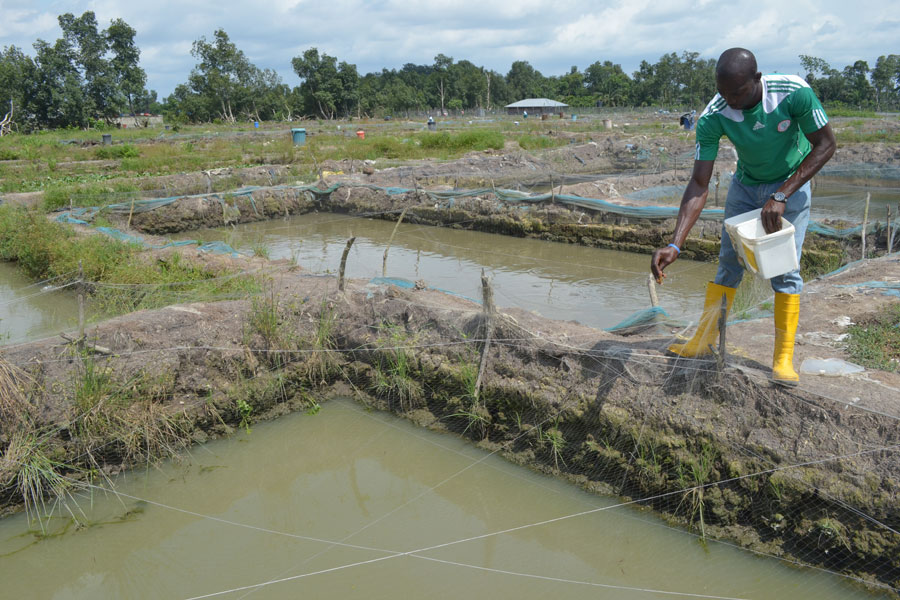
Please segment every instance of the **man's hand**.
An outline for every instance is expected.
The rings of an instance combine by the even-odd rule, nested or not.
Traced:
[[[658,284],[662,284],[665,277],[664,269],[678,258],[678,253],[676,249],[670,246],[658,249],[653,253],[651,261],[651,268],[652,274]]]
[[[768,234],[774,233],[781,230],[782,226],[781,219],[786,207],[785,203],[777,202],[770,197],[761,211],[761,219],[765,232]]]

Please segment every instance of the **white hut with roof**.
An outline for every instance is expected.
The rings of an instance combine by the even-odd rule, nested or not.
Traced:
[[[518,101],[514,103],[505,105],[509,115],[518,115],[526,112],[530,115],[555,114],[563,111],[568,105],[564,103],[544,98],[531,98]]]

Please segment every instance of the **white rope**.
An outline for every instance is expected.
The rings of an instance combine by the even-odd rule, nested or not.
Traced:
[[[187,600],[196,600],[299,579],[311,576],[382,561],[387,559],[413,555],[461,544],[555,523],[612,509],[655,500],[670,496],[734,482],[753,477],[805,466],[820,464],[882,451],[895,451],[900,449],[900,444],[833,457],[778,467],[749,474],[648,497],[619,503],[514,527],[409,551],[396,553],[389,556],[348,564],[319,571],[292,576],[194,597]],[[446,480],[419,495],[415,499],[446,482]],[[486,457],[460,471],[461,474],[470,467],[487,458]]]
[[[687,592],[670,591],[658,589],[606,584],[588,581],[583,581],[498,569],[458,562],[412,554],[411,556],[418,559],[489,572],[500,574],[555,582],[626,591],[634,591],[661,595],[720,600],[747,600],[744,598],[702,594]]]

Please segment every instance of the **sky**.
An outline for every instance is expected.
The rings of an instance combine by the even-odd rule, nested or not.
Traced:
[[[900,12],[885,0],[768,0],[721,2],[710,0],[443,0],[271,0],[267,2],[192,0],[157,0],[150,2],[115,0],[0,0],[0,47],[14,45],[33,56],[32,42],[40,38],[52,43],[61,35],[56,17],[68,12],[77,16],[92,10],[102,30],[115,18],[122,18],[137,31],[136,42],[142,51],[141,64],[148,76],[147,88],[156,90],[161,100],[187,79],[196,61],[190,54],[192,43],[203,36],[209,41],[220,27],[256,67],[274,69],[290,87],[301,84],[289,61],[311,47],[357,66],[359,74],[402,67],[405,63],[428,64],[440,53],[506,74],[514,61],[525,60],[546,76],[566,74],[573,65],[582,71],[596,60],[618,62],[630,76],[644,59],[654,64],[664,53],[699,52],[702,58],[715,58],[728,47],[741,46],[755,52],[761,72],[801,73],[799,54],[821,57],[837,70],[862,58],[874,67],[877,56],[900,52]]]

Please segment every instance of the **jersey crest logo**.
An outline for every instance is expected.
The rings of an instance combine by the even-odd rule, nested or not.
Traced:
[[[791,125],[791,121],[789,118],[778,123],[777,128],[778,132],[783,132],[787,130],[790,126]]]
[[[757,121],[753,127],[752,130],[755,131],[760,129],[765,128],[765,125],[758,121]]]

